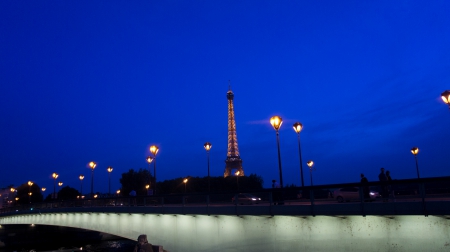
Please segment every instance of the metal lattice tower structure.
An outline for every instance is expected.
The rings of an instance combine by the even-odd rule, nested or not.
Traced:
[[[228,177],[228,176],[232,175],[231,171],[235,169],[239,172],[238,176],[244,176],[244,172],[242,166],[242,159],[240,158],[238,146],[235,118],[233,101],[234,97],[234,93],[231,90],[230,86],[227,93],[228,105],[228,142],[227,157],[225,161],[226,167],[225,165],[224,177]]]

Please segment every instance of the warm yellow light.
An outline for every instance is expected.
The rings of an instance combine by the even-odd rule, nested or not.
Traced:
[[[14,188],[10,188],[11,193],[12,192],[15,192],[15,189]]]
[[[149,189],[150,185],[149,186],[148,184],[144,186],[146,187],[144,188]]]
[[[52,176],[54,179],[58,178],[59,175],[57,173],[53,173]]]
[[[315,163],[311,160],[310,159],[307,163],[307,166],[308,164],[309,168],[313,168],[312,167],[314,164]]]
[[[186,184],[188,181],[188,179],[186,178],[182,181]]]
[[[117,190],[116,193],[119,194],[120,194],[120,190]]]
[[[99,196],[96,194],[95,193],[94,198],[97,198]]]
[[[31,196],[32,194],[32,192],[30,192],[27,194]]]
[[[237,177],[240,173],[240,171],[236,171],[235,174]]]
[[[208,142],[207,141],[204,145],[205,150],[208,151],[212,148],[212,144]]]
[[[77,198],[78,200],[80,196],[78,194]]]
[[[153,158],[149,156],[147,156],[146,161],[150,164],[153,160]]]
[[[113,169],[110,165],[107,169],[107,170],[110,174],[113,170]]]
[[[442,94],[441,92],[441,97],[444,102],[449,105],[450,105],[450,90],[448,90],[444,91]]]
[[[17,201],[20,199],[17,197],[14,199]]]
[[[95,168],[97,164],[94,162],[92,161],[88,164],[91,169],[94,169]]]
[[[413,147],[411,150],[411,151],[413,155],[417,155],[419,151],[418,147]]]
[[[79,178],[81,180],[83,180],[84,179],[84,175],[80,175]]]
[[[157,153],[158,153],[159,149],[157,146],[153,145],[150,147],[150,151],[155,157]]]
[[[303,127],[303,125],[299,122],[295,122],[297,123],[294,123],[293,127],[295,132],[298,133],[300,133]]]
[[[58,182],[58,185],[61,186],[63,185],[63,182]]]
[[[282,118],[278,116],[273,116],[270,120],[270,122],[273,127],[276,131],[278,131],[282,124]]]
[[[46,188],[44,187],[40,189],[44,192],[46,191]]]
[[[32,181],[28,181],[28,185],[31,186],[33,185],[33,182]]]

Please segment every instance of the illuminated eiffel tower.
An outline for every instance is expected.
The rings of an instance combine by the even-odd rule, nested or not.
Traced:
[[[238,176],[244,176],[244,172],[242,166],[242,159],[240,158],[237,139],[236,126],[234,112],[234,108],[233,104],[234,94],[231,90],[231,86],[230,85],[227,93],[228,105],[228,144],[227,157],[225,161],[226,164],[224,173],[224,177],[228,177],[228,176],[232,175],[231,171],[235,169],[239,172]]]

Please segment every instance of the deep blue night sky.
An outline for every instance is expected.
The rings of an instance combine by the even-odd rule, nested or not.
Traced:
[[[112,190],[118,189],[120,175],[130,169],[145,168],[149,145],[158,144],[157,171],[158,181],[187,176],[207,176],[207,161],[203,143],[211,141],[211,176],[220,176],[224,173],[227,143],[227,92],[229,79],[233,91],[239,148],[245,173],[261,175],[269,188],[271,179],[278,179],[276,135],[269,122],[270,116],[279,115],[285,120],[280,131],[284,184],[300,184],[297,137],[291,125],[298,120],[305,126],[301,134],[303,161],[315,160],[314,184],[356,182],[363,171],[371,182],[376,180],[380,167],[385,167],[395,179],[416,178],[415,160],[409,149],[416,145],[421,149],[418,157],[421,177],[450,176],[450,111],[440,98],[441,92],[450,88],[450,1],[436,1],[90,1],[0,1],[0,168],[0,188],[12,184],[16,186],[30,180],[41,186],[52,188],[51,172],[58,172],[64,184],[79,189],[78,174],[85,174],[84,188],[89,188],[90,171],[86,164],[93,159],[98,163],[95,173],[95,191],[107,192],[107,166],[113,166]],[[309,172],[304,164],[305,183],[309,186]]]

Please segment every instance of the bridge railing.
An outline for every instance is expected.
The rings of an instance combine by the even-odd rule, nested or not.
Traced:
[[[176,194],[169,194],[149,196],[99,198],[91,199],[82,199],[46,202],[10,206],[0,209],[0,215],[21,214],[36,210],[43,212],[50,211],[87,211],[93,208],[112,209],[108,211],[125,211],[132,207],[134,211],[157,213],[203,213],[208,214],[232,212],[238,214],[252,213],[269,214],[295,214],[306,215],[327,214],[337,215],[354,214],[395,214],[406,213],[427,215],[431,212],[445,214],[450,214],[450,209],[440,206],[437,202],[450,201],[450,177],[396,180],[389,183],[373,182],[363,185],[359,183],[352,183],[296,187],[244,191],[240,190],[223,192]],[[365,188],[370,190],[370,195],[364,195]]]

